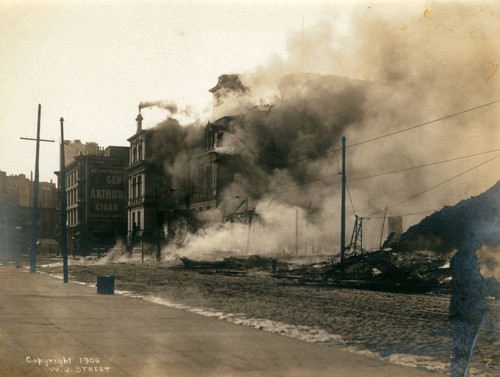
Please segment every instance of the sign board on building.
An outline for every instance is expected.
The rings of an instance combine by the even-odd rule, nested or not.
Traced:
[[[93,159],[89,161],[88,170],[89,191],[88,210],[88,222],[125,221],[125,211],[124,172],[121,161],[110,159],[106,161],[99,159]]]

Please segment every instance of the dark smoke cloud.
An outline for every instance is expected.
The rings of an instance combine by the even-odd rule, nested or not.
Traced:
[[[227,150],[237,150],[246,163],[242,177],[226,189],[226,195],[248,195],[258,199],[277,196],[281,202],[313,209],[338,208],[339,179],[334,177],[308,185],[304,184],[326,175],[334,175],[338,168],[338,160],[332,153],[325,158],[310,158],[299,164],[293,161],[340,146],[340,137],[346,136],[348,145],[457,112],[498,99],[499,80],[496,70],[500,47],[497,39],[491,37],[499,30],[491,10],[465,4],[451,3],[409,11],[403,5],[394,10],[367,8],[353,13],[350,34],[338,34],[334,21],[325,21],[289,39],[289,60],[274,58],[269,64],[243,76],[243,84],[251,88],[243,103],[240,93],[234,101],[244,115],[233,132],[235,137],[227,136],[224,140]],[[350,149],[347,154],[347,179],[370,175],[376,172],[394,170],[495,148],[498,138],[495,107],[454,118],[420,129]],[[418,193],[477,164],[490,156],[483,156],[475,159],[349,184],[356,213],[366,215]],[[414,212],[440,207],[482,192],[497,181],[489,176],[499,163],[492,162],[487,169],[477,169],[463,179],[395,208],[392,213]],[[263,98],[274,104],[271,111],[247,111],[251,106],[266,103]],[[268,192],[292,185],[300,185],[295,190]],[[293,73],[301,69],[321,75]],[[255,170],[265,172],[257,175],[244,174]]]
[[[241,76],[241,85],[245,90],[224,92],[223,106],[214,109],[216,116],[240,114],[232,122],[218,151],[226,157],[224,164],[234,180],[224,188],[223,197],[248,197],[258,202],[257,207],[270,202],[299,207],[316,222],[310,225],[322,240],[337,240],[340,203],[339,155],[322,153],[340,147],[340,137],[345,136],[349,145],[499,99],[498,57],[500,42],[495,36],[500,31],[495,15],[498,11],[459,3],[438,4],[429,9],[413,4],[368,7],[366,3],[357,3],[352,14],[348,33],[339,30],[335,16],[291,37],[288,42],[288,59],[273,57],[269,63]],[[488,108],[347,150],[347,175],[349,179],[450,158],[496,148],[498,137],[495,108]],[[482,161],[478,158],[376,179],[353,182],[348,186],[356,213],[366,215],[420,192]],[[490,171],[498,171],[498,162],[488,165],[489,169],[478,169],[442,189],[436,190],[389,212],[394,214],[442,207],[483,191],[495,183],[498,177],[492,179]],[[174,184],[182,184],[187,157],[176,129],[182,129],[193,150],[201,135],[200,129],[172,126],[170,120],[163,124],[165,137],[172,137],[175,142],[158,145],[166,151],[159,157]],[[369,224],[373,229],[371,237],[378,244],[381,221],[374,220]],[[348,215],[354,212],[348,203]],[[349,217],[348,230],[353,225]]]
[[[324,152],[336,148],[347,127],[359,128],[363,120],[365,97],[367,83],[338,77],[309,74],[297,74],[284,77],[280,85],[282,99],[280,104],[271,108],[254,108],[238,118],[224,140],[225,147],[231,145],[240,157],[239,165],[234,166],[234,175],[237,179],[227,191],[232,195],[247,195],[260,200],[262,192],[275,190],[288,185],[304,185],[326,174],[333,174],[337,171],[336,162],[332,164],[333,153],[325,160]],[[281,201],[288,204],[310,207],[310,199],[305,192],[295,191],[278,195]],[[314,194],[314,207],[324,202],[321,191],[316,190]],[[326,187],[329,181],[315,183],[316,188]],[[324,192],[325,196],[336,191],[334,187],[330,192]],[[296,163],[300,158],[305,161]]]

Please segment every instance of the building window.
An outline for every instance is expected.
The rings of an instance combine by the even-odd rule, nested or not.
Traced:
[[[133,161],[131,162],[135,163],[136,162],[137,154],[137,149],[135,145],[134,144],[133,151],[132,155],[133,157]]]
[[[138,149],[138,159],[139,161],[143,160],[142,147],[142,142],[143,141],[139,142]]]
[[[133,231],[136,227],[135,216],[135,212],[132,212],[132,229]]]
[[[137,189],[138,197],[140,198],[142,195],[142,174],[139,174],[137,178]]]
[[[136,197],[136,180],[135,176],[132,180],[132,198],[135,199]]]
[[[211,149],[213,145],[212,144],[212,133],[210,130],[208,133],[207,148],[210,149]]]
[[[138,229],[139,230],[141,230],[141,212],[137,212]]]

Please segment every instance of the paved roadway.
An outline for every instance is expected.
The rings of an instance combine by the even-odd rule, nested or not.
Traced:
[[[95,288],[75,283],[63,284],[61,280],[40,273],[32,274],[24,269],[17,270],[14,266],[0,266],[0,376],[10,377],[27,376],[74,376],[147,377],[224,376],[345,377],[436,376],[431,373],[349,353],[338,348],[321,346],[195,314],[151,303],[141,299],[117,295],[98,295]]]

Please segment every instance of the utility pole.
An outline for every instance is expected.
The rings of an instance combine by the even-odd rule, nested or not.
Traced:
[[[0,238],[2,241],[2,251],[3,257],[2,255],[3,260],[2,265],[9,265],[9,259],[7,251],[9,247],[7,237],[8,232],[7,229],[7,223],[10,216],[10,205],[6,205],[8,201],[6,193],[6,179],[2,183],[2,201],[5,207],[5,211],[9,214],[2,216],[2,220],[0,230]]]
[[[161,225],[160,218],[159,203],[158,188],[155,189],[156,215],[156,231],[157,235],[156,239],[157,243],[157,251],[156,256],[158,264],[159,263],[161,262],[161,251],[160,238],[160,234],[161,230],[160,229]],[[139,226],[140,228],[140,223]]]
[[[66,185],[65,162],[64,139],[64,125],[63,127],[64,120],[62,116],[60,119],[61,134],[60,153],[60,161],[61,203],[61,242],[63,261],[63,282],[68,284],[68,267],[67,252],[68,254],[67,245],[67,206]]]
[[[190,155],[189,150],[185,142],[180,126],[179,127],[179,124],[177,128],[179,133],[182,144],[186,153],[188,165],[187,166],[187,186],[186,209],[186,229],[188,233],[190,230],[190,210],[191,188],[191,159]]]
[[[21,137],[21,139],[28,140],[32,140],[36,141],[35,171],[34,194],[33,208],[32,221],[32,238],[30,254],[30,273],[35,273],[36,272],[37,232],[38,210],[38,195],[39,173],[39,155],[40,141],[50,142],[54,142],[54,140],[48,140],[40,139],[41,106],[40,103],[38,106],[37,135],[36,139],[31,138],[27,138]]]
[[[384,228],[386,217],[388,208],[387,205],[385,209],[384,216],[382,226],[381,234],[380,238],[379,249],[380,251],[382,248],[382,243]]]
[[[295,255],[298,255],[298,208],[296,208],[296,216],[295,239]]]
[[[342,185],[341,208],[341,261],[340,259],[341,267],[341,279],[344,279],[344,263],[345,241],[345,197],[346,183],[345,160],[345,148],[346,138],[342,136]]]
[[[249,210],[248,209],[248,198],[246,198],[245,201],[245,211],[248,215],[249,216],[248,221],[248,229],[246,247],[246,253],[248,256],[250,243],[251,228],[253,217],[254,211],[253,209]]]

